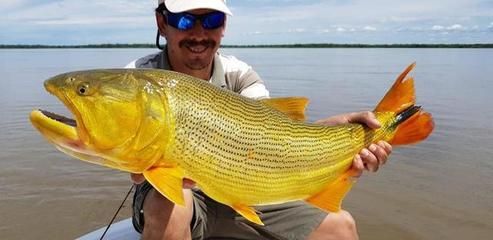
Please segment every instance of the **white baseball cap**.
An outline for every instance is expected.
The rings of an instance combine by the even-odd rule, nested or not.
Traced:
[[[219,11],[229,15],[233,15],[232,13],[226,5],[226,0],[158,0],[158,5],[164,3],[167,9],[171,12],[176,13],[181,12],[185,12],[197,9],[211,9]]]

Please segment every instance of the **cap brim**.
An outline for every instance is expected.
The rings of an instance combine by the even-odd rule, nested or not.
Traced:
[[[232,16],[233,15],[223,0],[217,0],[199,1],[195,1],[173,0],[167,0],[166,2],[165,0],[166,7],[169,11],[174,13],[185,12],[198,9],[210,9],[220,11],[224,13]]]

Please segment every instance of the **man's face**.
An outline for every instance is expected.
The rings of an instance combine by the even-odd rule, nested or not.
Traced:
[[[169,56],[173,68],[180,68],[184,67],[193,71],[202,70],[210,66],[212,63],[214,56],[220,45],[221,39],[224,33],[225,26],[210,30],[202,27],[199,21],[197,21],[192,29],[183,31],[175,28],[167,24],[165,17],[160,14],[156,14],[158,23],[161,34],[166,38]],[[199,9],[188,12],[195,15],[205,14],[213,11],[206,9]],[[174,66],[178,64],[179,66]]]

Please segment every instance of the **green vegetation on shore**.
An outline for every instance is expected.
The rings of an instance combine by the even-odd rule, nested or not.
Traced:
[[[473,44],[346,44],[324,43],[314,43],[310,44],[276,44],[254,45],[223,45],[222,48],[493,48],[493,43]],[[9,45],[5,44],[0,44],[0,49],[26,49],[49,48],[154,48],[155,44],[99,44],[77,45],[44,45],[36,44],[32,45],[16,44]]]

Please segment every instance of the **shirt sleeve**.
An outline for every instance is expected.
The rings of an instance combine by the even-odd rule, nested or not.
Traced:
[[[127,64],[124,68],[137,68],[136,65],[136,61],[138,60],[135,60]]]
[[[168,69],[166,68],[160,67],[161,63],[162,56],[162,52],[158,52],[158,53],[151,54],[137,59],[127,64],[124,68],[159,68]]]
[[[240,92],[240,94],[246,97],[257,99],[269,98],[269,93],[264,84],[258,83],[256,83],[244,89]]]
[[[229,89],[242,95],[251,98],[260,99],[269,97],[269,93],[265,86],[264,82],[258,74],[253,70],[251,66],[231,56],[226,56],[224,62],[226,63],[224,68],[225,72],[226,81]]]

